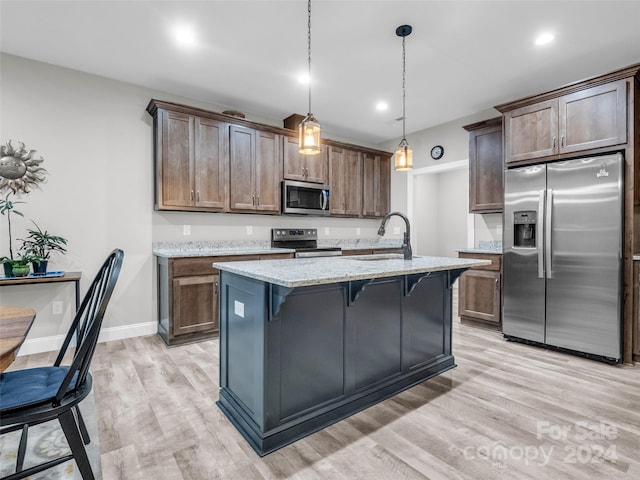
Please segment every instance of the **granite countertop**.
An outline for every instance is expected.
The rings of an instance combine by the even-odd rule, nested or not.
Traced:
[[[220,240],[218,241],[184,242],[158,242],[153,244],[153,254],[160,257],[173,258],[205,256],[223,256],[292,253],[296,251],[294,249],[280,248],[271,248],[270,241],[256,240]],[[396,239],[346,239],[342,240],[318,240],[318,247],[338,247],[344,250],[400,248],[403,241]]]
[[[454,251],[459,252],[468,253],[491,254],[502,254],[502,241],[488,241],[480,240],[477,247],[473,247],[457,249]]]
[[[262,281],[288,287],[297,287],[366,279],[379,278],[436,271],[443,271],[491,264],[489,260],[458,259],[460,258],[416,256],[411,260],[404,260],[401,254],[384,254],[352,257],[301,258],[297,259],[213,263],[215,268]]]

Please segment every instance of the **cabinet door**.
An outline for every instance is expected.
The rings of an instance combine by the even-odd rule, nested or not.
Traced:
[[[634,343],[633,354],[640,356],[640,261],[634,261],[634,298],[635,296],[634,305],[634,320],[633,333]]]
[[[283,160],[284,178],[289,180],[306,181],[306,171],[305,156],[299,153],[298,137],[284,136],[283,141]]]
[[[279,213],[280,209],[280,203],[281,191],[280,187],[281,171],[282,167],[280,149],[280,135],[267,132],[258,131],[256,137],[256,149],[257,155],[255,168],[256,176],[255,181],[256,189],[256,208],[258,211]]]
[[[627,143],[627,128],[626,113],[627,97],[625,80],[619,81],[594,87],[561,97],[559,101],[559,113],[560,153],[567,153]]]
[[[504,118],[505,126],[504,130],[505,136],[505,163],[507,163],[558,154],[558,99],[554,99],[506,112]]]
[[[219,275],[200,276],[175,278],[173,282],[173,317],[172,332],[174,336],[208,330],[213,331],[218,330],[218,287]]]
[[[194,191],[193,180],[194,170],[193,133],[193,116],[163,110],[161,113],[162,117],[162,148],[161,160],[162,164],[161,192],[157,192],[159,207],[188,207],[194,205]]]
[[[215,120],[195,117],[195,124],[195,205],[221,211],[225,209],[226,190],[225,171],[225,124]]]
[[[378,161],[380,157],[364,152],[362,161],[363,165],[363,215],[365,216],[372,217],[377,216],[376,206],[377,200],[377,190],[376,186],[379,182],[380,170],[380,166]]]
[[[305,159],[306,173],[305,181],[314,183],[327,184],[327,150],[325,146],[321,144],[321,152],[316,155],[307,155]]]
[[[460,317],[468,318],[497,324],[501,324],[500,285],[500,273],[496,272],[470,269],[465,272],[460,278],[459,285],[459,313]]]
[[[363,173],[362,208],[362,215],[369,217],[382,217],[387,214],[389,210],[390,182],[390,158],[373,155],[369,153],[363,153],[362,158]]]
[[[237,126],[231,126],[229,132],[230,138],[229,151],[230,155],[229,160],[229,166],[230,186],[229,190],[230,206],[230,211],[239,210],[255,210],[255,202],[256,204],[254,184],[255,174],[254,170],[256,153],[256,131],[249,128]]]
[[[362,157],[360,152],[349,150],[344,150],[344,184],[345,214],[351,216],[358,216],[362,215],[362,188],[363,184],[362,173]]]
[[[502,124],[469,132],[469,211],[477,213],[502,212],[503,208],[503,157],[502,134]]]
[[[345,179],[344,169],[345,157],[345,152],[342,148],[330,146],[328,150],[329,160],[330,192],[330,214],[335,215],[342,215],[346,214]]]

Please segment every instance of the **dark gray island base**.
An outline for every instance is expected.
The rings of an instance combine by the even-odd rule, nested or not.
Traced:
[[[220,392],[217,404],[258,454],[263,456],[456,366],[451,351],[451,285],[468,266],[380,278],[363,279],[296,287],[284,286],[222,270],[220,280]]]

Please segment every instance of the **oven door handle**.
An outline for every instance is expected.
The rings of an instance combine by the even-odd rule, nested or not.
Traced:
[[[336,250],[334,251],[321,251],[299,252],[295,252],[295,258],[306,258],[327,257],[342,256],[342,250]]]

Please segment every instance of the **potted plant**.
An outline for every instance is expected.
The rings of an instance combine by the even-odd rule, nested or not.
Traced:
[[[7,257],[2,257],[1,261],[5,267],[5,272],[6,276],[11,277],[23,277],[28,275],[30,271],[29,263],[33,261],[32,257],[26,254],[25,255],[21,255],[16,259],[11,259]]]
[[[36,229],[27,229],[28,235],[26,239],[21,239],[23,243],[21,249],[30,260],[33,265],[34,274],[38,274],[42,275],[46,273],[49,259],[52,252],[66,253],[67,240],[63,237],[50,234],[47,230],[42,230],[32,219],[32,222]]]
[[[0,262],[3,264],[5,276],[9,277],[13,276],[12,271],[14,259],[12,245],[11,215],[13,213],[20,216],[25,216],[20,212],[15,209],[15,205],[19,203],[26,203],[21,201],[12,201],[8,198],[13,193],[9,192],[4,199],[0,199],[0,214],[7,217],[9,241],[9,257],[1,257]]]

